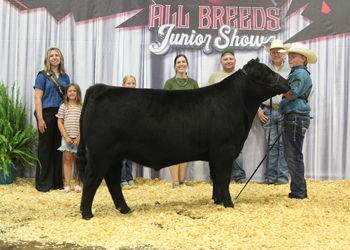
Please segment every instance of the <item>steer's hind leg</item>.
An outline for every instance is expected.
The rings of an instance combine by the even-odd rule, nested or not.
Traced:
[[[215,200],[215,204],[222,204],[226,207],[234,207],[231,198],[229,191],[229,185],[231,176],[233,160],[231,158],[227,158],[223,159],[221,158],[211,163],[213,164],[212,169],[216,178],[216,184],[213,180],[213,196],[217,195],[216,196],[217,200],[213,199]]]
[[[122,161],[118,161],[118,163],[113,166],[109,169],[105,178],[106,183],[108,187],[109,191],[111,195],[116,208],[117,209],[122,213],[125,214],[131,212],[130,208],[127,205],[123,196],[120,183],[121,181],[121,175]]]
[[[210,175],[213,185],[213,190],[212,199],[213,199],[215,204],[221,204],[222,202],[220,191],[218,183],[216,176],[216,172],[214,170],[213,164],[210,162],[209,161]]]
[[[83,219],[89,220],[93,217],[92,210],[91,210],[94,197],[96,193],[97,188],[100,186],[102,179],[96,178],[93,173],[91,169],[90,163],[87,163],[87,164],[84,175],[84,179],[83,190],[82,194],[80,210],[82,214]]]

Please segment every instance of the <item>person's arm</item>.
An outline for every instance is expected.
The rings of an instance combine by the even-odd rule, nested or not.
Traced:
[[[73,140],[70,138],[66,132],[63,124],[64,120],[62,118],[58,118],[57,121],[58,127],[60,132],[66,141],[68,145],[69,145],[73,144]]]
[[[164,85],[163,89],[168,90],[172,89],[170,87],[170,85],[169,80],[167,80]]]
[[[288,92],[284,94],[288,100],[292,100],[292,99],[290,91],[288,91]]]
[[[38,122],[38,127],[39,131],[43,134],[44,132],[45,134],[46,124],[43,118],[42,104],[42,100],[43,94],[44,93],[41,89],[37,88],[35,88],[35,106],[36,114]]]

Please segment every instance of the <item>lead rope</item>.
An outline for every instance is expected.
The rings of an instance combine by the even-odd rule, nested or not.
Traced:
[[[281,131],[277,138],[270,148],[269,149],[267,153],[261,161],[246,183],[242,189],[236,197],[234,198],[233,203],[235,202],[243,191],[250,181],[261,165],[267,156],[270,152],[273,147],[279,139],[282,133],[282,131]]]
[[[267,148],[270,148],[270,141],[271,131],[271,127],[272,111],[272,98],[270,98],[270,120],[267,122],[270,122],[270,126],[269,130],[268,139]],[[266,163],[266,178],[267,184],[271,183],[269,181],[269,163],[270,157],[268,153]]]

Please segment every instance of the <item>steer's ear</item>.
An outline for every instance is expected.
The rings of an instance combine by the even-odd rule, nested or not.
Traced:
[[[248,62],[248,64],[252,64],[256,61],[253,59],[252,59]]]
[[[259,64],[260,60],[259,58],[258,58],[256,58],[256,62],[258,62]]]

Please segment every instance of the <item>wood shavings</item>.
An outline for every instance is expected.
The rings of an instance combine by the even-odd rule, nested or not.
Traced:
[[[0,185],[0,240],[9,242],[26,241],[35,241],[45,244],[73,243],[83,246],[94,246],[109,249],[256,249],[350,249],[350,180],[332,181],[323,181],[307,180],[309,198],[304,200],[288,199],[289,185],[275,186],[268,186],[250,183],[234,204],[234,209],[216,205],[211,200],[212,186],[206,181],[195,182],[195,187],[182,186],[174,190],[170,181],[157,179],[153,180],[138,178],[134,180],[136,185],[122,189],[127,205],[133,210],[131,214],[124,215],[115,209],[106,184],[103,182],[97,191],[92,208],[95,217],[88,221],[83,220],[79,212],[81,193],[64,193],[59,190],[53,190],[47,193],[41,193],[35,190],[34,179],[18,178],[12,185]],[[230,191],[232,197],[239,193],[244,185],[231,182]]]

